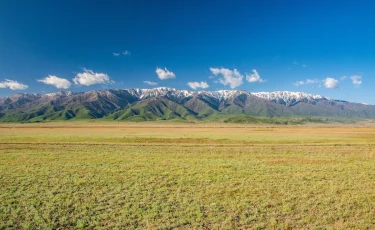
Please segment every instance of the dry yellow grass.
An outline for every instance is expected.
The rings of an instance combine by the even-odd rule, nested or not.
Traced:
[[[4,125],[0,127],[0,229],[54,229],[95,228],[128,229],[146,228],[151,229],[169,229],[173,228],[190,229],[284,229],[307,228],[336,229],[370,229],[375,227],[375,127],[341,126],[316,126],[244,127],[204,125],[194,126],[188,125],[162,126],[158,124],[129,125],[125,124],[87,124],[48,124],[44,125]]]
[[[136,126],[132,124],[107,125],[103,124],[99,125],[84,125],[54,124],[50,125],[37,125],[33,124],[25,125],[4,125],[0,126],[0,141],[4,142],[29,141],[47,142],[51,141],[94,142],[102,143],[109,142],[115,142],[120,143],[134,141],[134,139],[144,139],[153,142],[187,142],[200,143],[211,142],[242,143],[267,144],[271,143],[286,144],[300,144],[315,143],[319,144],[374,143],[375,139],[375,127],[341,126],[272,126],[242,126],[242,127],[202,125],[198,126],[186,125],[172,125],[166,126],[154,124]]]

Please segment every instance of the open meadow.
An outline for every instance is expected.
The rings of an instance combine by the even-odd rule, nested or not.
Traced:
[[[255,126],[216,124],[197,125],[181,124],[164,124],[96,123],[92,124],[51,123],[47,124],[1,124],[0,129],[0,229],[104,229],[250,229],[375,229],[375,126]]]

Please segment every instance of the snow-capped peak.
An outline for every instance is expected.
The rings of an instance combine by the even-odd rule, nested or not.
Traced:
[[[219,90],[217,91],[202,91],[198,92],[198,94],[202,94],[210,96],[215,98],[219,100],[223,99],[225,100],[232,97],[242,93],[249,94],[249,92],[237,90]]]
[[[153,97],[162,96],[166,96],[166,95],[178,97],[185,97],[189,96],[193,94],[194,93],[186,90],[178,90],[174,88],[160,87],[157,88],[149,89],[127,89],[128,92],[137,97],[140,99],[144,99]]]
[[[174,88],[162,87],[157,88],[145,89],[134,88],[136,89],[121,89],[115,90],[93,91],[99,93],[104,93],[111,94],[111,91],[125,91],[135,97],[139,100],[161,96],[177,99],[181,99],[195,95],[199,96],[199,95],[207,97],[220,101],[226,100],[240,95],[241,94],[251,95],[281,104],[292,105],[299,102],[303,102],[325,100],[330,100],[329,98],[318,95],[311,94],[300,92],[281,91],[269,92],[256,92],[252,93],[247,91],[239,90],[229,90],[207,91],[197,91],[179,90]],[[60,91],[60,92],[45,94],[46,95],[38,94],[24,94],[14,95],[13,98],[22,97],[27,97],[32,100],[45,97],[49,98],[64,97],[70,96],[78,94],[67,91]]]
[[[263,92],[251,93],[254,95],[258,97],[272,101],[280,102],[281,100],[288,104],[295,103],[293,102],[304,100],[329,100],[329,98],[318,95],[310,94],[302,92],[279,91],[278,91],[274,91],[276,92]]]
[[[49,97],[62,96],[71,96],[73,93],[69,91],[58,91],[60,92],[45,94],[45,95]]]
[[[147,89],[127,89],[128,92],[137,97],[140,99],[144,99],[152,97],[161,96],[168,96],[180,98],[184,97],[188,97],[194,95],[205,95],[210,96],[219,100],[224,100],[242,93],[250,94],[249,92],[240,90],[229,90],[207,91],[198,91],[180,90],[173,88],[161,87],[157,87],[159,88]]]
[[[204,95],[212,97],[218,100],[225,100],[240,94],[251,94],[258,97],[268,100],[278,102],[284,101],[286,105],[293,103],[297,101],[306,100],[329,100],[329,98],[318,95],[311,94],[300,92],[281,91],[269,92],[255,92],[253,93],[241,90],[229,90],[207,91],[197,91],[199,92],[184,90],[178,90],[174,88],[158,87],[159,88],[147,89],[127,89],[128,92],[140,99],[144,99],[159,96],[167,96],[180,98],[184,97],[188,97],[194,95]]]

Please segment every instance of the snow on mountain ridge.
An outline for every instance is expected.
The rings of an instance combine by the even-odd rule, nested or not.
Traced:
[[[266,99],[271,101],[276,100],[284,100],[286,103],[297,100],[301,100],[305,99],[310,100],[330,100],[330,98],[321,96],[322,95],[317,95],[300,92],[280,91],[276,91],[274,92],[263,92],[251,93],[254,95],[258,97]]]
[[[44,95],[50,97],[61,96],[70,96],[74,94],[70,91],[58,91],[60,92],[46,94]]]
[[[226,100],[240,94],[244,94],[257,96],[257,97],[272,101],[283,101],[287,104],[293,103],[297,101],[306,100],[330,100],[330,98],[324,97],[320,95],[309,94],[301,92],[280,91],[270,92],[250,92],[242,90],[228,90],[206,91],[197,91],[179,90],[174,88],[162,87],[147,89],[136,88],[132,89],[118,89],[114,90],[92,91],[86,93],[94,92],[109,93],[116,91],[119,92],[125,91],[132,95],[140,100],[160,96],[164,96],[177,98],[181,99],[185,97],[196,95],[203,95],[214,98],[217,100]],[[69,96],[81,93],[75,93],[68,91],[58,91],[60,92],[45,94],[31,94],[27,93],[23,94],[19,94],[18,97],[22,96],[35,97],[41,97],[45,96],[51,98],[63,96]]]
[[[212,97],[218,100],[225,100],[239,94],[251,94],[258,97],[271,101],[275,100],[277,101],[282,100],[286,103],[302,100],[330,100],[330,98],[319,95],[310,94],[301,92],[280,91],[270,92],[251,92],[240,90],[229,90],[207,91],[198,91],[178,90],[174,88],[160,87],[159,88],[147,89],[125,89],[129,92],[140,99],[142,99],[159,96],[166,96],[166,95],[180,98],[185,97],[191,96],[195,94],[200,95],[204,95]]]

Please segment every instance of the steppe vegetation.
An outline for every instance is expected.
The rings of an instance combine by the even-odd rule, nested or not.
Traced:
[[[92,124],[50,123],[46,124],[3,124],[0,128],[0,229],[73,229],[77,228],[144,229],[291,229],[299,228],[336,229],[370,229],[375,227],[375,127],[342,125],[286,126],[252,126],[228,124],[203,124],[199,125],[179,124],[162,124],[96,123]]]

